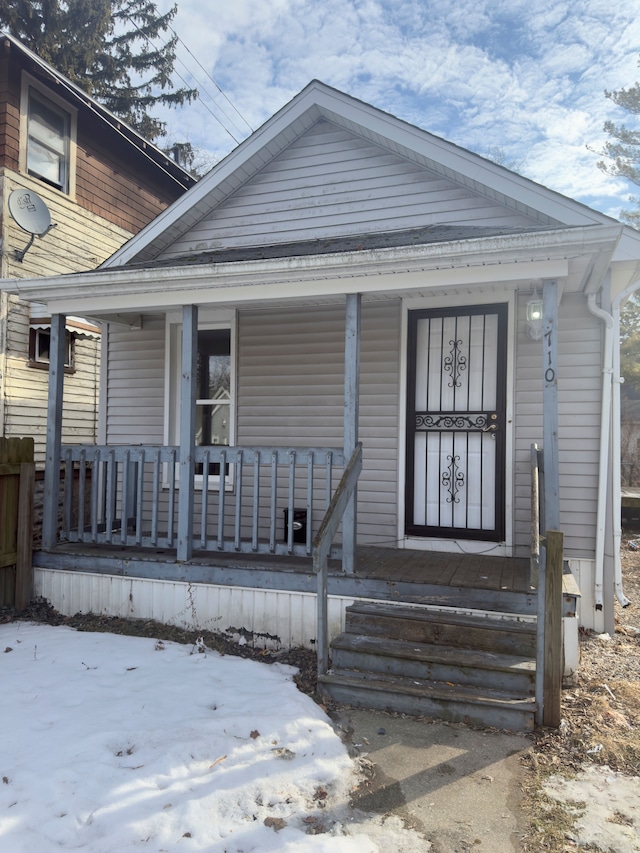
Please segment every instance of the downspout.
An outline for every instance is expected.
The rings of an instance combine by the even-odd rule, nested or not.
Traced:
[[[613,339],[614,319],[612,315],[597,306],[595,294],[591,293],[588,296],[588,308],[593,315],[603,321],[605,325],[602,389],[601,401],[601,421],[598,486],[594,595],[596,611],[602,611],[604,598],[603,593],[605,529],[606,519],[608,462],[611,416],[611,393],[613,366]]]

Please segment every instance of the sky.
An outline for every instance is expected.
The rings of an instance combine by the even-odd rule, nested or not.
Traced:
[[[417,853],[425,843],[396,818],[387,819],[350,810],[348,795],[360,778],[356,765],[320,707],[309,697],[299,692],[292,680],[295,669],[277,664],[269,665],[188,645],[103,633],[78,632],[70,628],[18,622],[0,625],[0,720],[0,849],[9,853],[51,853],[65,849],[82,849],[97,853],[196,853]]]
[[[598,150],[606,140],[604,121],[633,122],[633,117],[605,97],[605,92],[631,87],[640,77],[640,0],[613,3],[609,0],[232,0],[177,0],[178,12],[172,26],[179,38],[176,85],[197,86],[201,99],[181,109],[162,111],[170,141],[188,142],[205,152],[211,165],[223,157],[315,78],[430,132],[483,155],[499,150],[523,175],[613,216],[629,205],[630,186],[598,169]],[[166,12],[174,0],[158,0],[158,9]]]

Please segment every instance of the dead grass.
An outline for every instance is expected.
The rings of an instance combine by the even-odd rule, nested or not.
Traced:
[[[623,590],[632,603],[623,610],[616,601],[616,633],[608,639],[585,631],[580,638],[581,663],[576,685],[562,692],[562,723],[558,730],[545,730],[534,735],[534,744],[523,759],[527,770],[524,785],[524,805],[529,827],[522,842],[522,853],[568,853],[577,849],[572,837],[572,828],[580,812],[580,804],[563,805],[549,797],[543,790],[544,781],[553,774],[572,778],[589,766],[606,766],[616,773],[632,776],[640,776],[640,635],[637,631],[640,627],[640,551],[628,549],[626,541],[623,547]],[[579,849],[595,851],[600,849],[588,844]],[[627,818],[620,811],[620,822],[628,822]]]

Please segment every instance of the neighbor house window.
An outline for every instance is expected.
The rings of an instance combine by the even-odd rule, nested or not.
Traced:
[[[64,192],[68,192],[68,184],[70,153],[70,115],[29,88],[27,131],[27,169],[28,173],[43,180]]]
[[[49,329],[39,328],[30,328],[29,355],[30,364],[37,367],[48,368],[50,363],[51,334]],[[65,358],[64,363],[65,371],[73,370],[74,366],[74,339],[72,334],[67,330],[65,330]]]
[[[20,171],[31,176],[73,197],[75,193],[75,173],[77,122],[77,109],[34,77],[23,71],[21,94],[20,137]]]
[[[196,394],[196,417],[194,441],[196,446],[229,446],[234,444],[234,367],[233,324],[226,325],[210,324],[200,320],[197,341]],[[168,442],[172,444],[179,444],[180,406],[180,393],[181,325],[172,323],[170,334],[170,360],[171,378],[168,403],[169,423]],[[219,462],[210,462],[208,472],[208,486],[215,488],[219,486],[220,468]],[[232,467],[227,462],[224,474],[227,488],[231,487]],[[203,466],[199,463],[196,467],[196,485],[202,482]]]

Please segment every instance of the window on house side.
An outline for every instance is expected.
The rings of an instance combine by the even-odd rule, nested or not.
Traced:
[[[33,175],[65,192],[69,189],[70,116],[58,107],[30,89],[28,106],[27,157],[27,171]]]
[[[30,328],[29,351],[29,355],[30,363],[35,366],[48,366],[50,362],[50,357],[51,335],[49,329]],[[65,333],[65,359],[64,364],[65,370],[71,370],[74,366],[74,338],[68,330]]]

